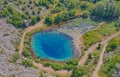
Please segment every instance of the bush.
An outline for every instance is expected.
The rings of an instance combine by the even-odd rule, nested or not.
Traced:
[[[39,0],[38,4],[36,5],[40,5],[46,7],[48,10],[50,6],[50,3],[46,0]]]
[[[60,64],[52,63],[47,62],[43,64],[45,65],[44,66],[50,67],[51,66],[54,70],[58,71],[56,70],[62,70],[64,66]]]
[[[71,65],[75,66],[79,64],[78,63],[76,60],[70,60],[66,62],[67,65]]]
[[[110,40],[106,49],[107,52],[110,52],[115,50],[120,43],[119,42],[117,39],[112,39],[111,42]]]
[[[81,3],[80,7],[82,10],[86,10],[88,7],[88,5],[84,2],[82,3]]]
[[[46,25],[51,26],[53,24],[53,20],[51,16],[47,16],[45,19],[45,24],[48,24]]]
[[[12,57],[12,62],[15,63],[20,57],[21,56],[17,53],[15,53]]]
[[[98,44],[98,47],[96,49],[100,50],[102,45],[100,44]]]
[[[85,51],[87,49],[92,45],[103,40],[105,38],[109,36],[117,31],[115,25],[114,27],[114,22],[110,23],[107,23],[100,26],[99,29],[90,31],[84,34],[83,37],[85,47]]]
[[[0,8],[0,17],[5,17],[9,15],[9,13],[7,9],[1,10]]]
[[[33,62],[27,59],[25,59],[22,61],[22,65],[26,67],[34,67],[33,63],[31,63]]]
[[[88,18],[89,14],[88,12],[84,12],[82,15],[82,18]]]
[[[31,25],[33,25],[42,19],[41,18],[40,16],[34,16],[31,21]]]
[[[12,14],[7,20],[8,22],[14,25],[15,25],[15,27],[19,28],[20,27],[24,27],[23,21],[21,16],[20,13],[14,10],[13,12],[12,10]]]
[[[28,58],[31,58],[31,55],[28,50],[24,48],[22,54],[24,56]]]
[[[86,68],[84,67],[75,67],[73,70],[71,77],[82,77],[85,73],[87,76],[87,72],[88,73]]]
[[[115,27],[117,28],[117,31],[120,30],[120,17],[115,23]]]
[[[84,35],[83,36],[84,41],[85,49],[87,49],[93,44],[102,40],[102,36],[96,31],[90,31],[88,32]]]

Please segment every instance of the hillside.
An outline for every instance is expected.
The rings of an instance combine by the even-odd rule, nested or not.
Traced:
[[[0,77],[120,77],[120,61],[119,59],[120,49],[120,0],[0,0]]]

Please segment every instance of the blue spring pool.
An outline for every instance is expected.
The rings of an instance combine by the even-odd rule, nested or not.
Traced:
[[[38,32],[40,33],[36,33],[32,36],[31,41],[31,47],[33,51],[36,56],[42,58],[42,59],[46,59],[58,61],[64,61],[73,57],[74,55],[74,50],[72,42],[72,38],[69,36],[62,33],[50,32]]]

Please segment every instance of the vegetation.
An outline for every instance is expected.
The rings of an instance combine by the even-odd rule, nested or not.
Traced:
[[[111,52],[115,50],[116,48],[117,50],[117,48],[120,44],[120,40],[119,42],[120,39],[117,38],[118,39],[114,38],[116,39],[113,39],[109,42],[106,50],[107,52]]]
[[[99,46],[95,49],[100,50],[102,46],[101,44],[100,44],[97,45]]]
[[[77,19],[72,20],[70,24],[71,25],[74,21],[75,25],[74,23],[75,26],[79,26],[79,25],[82,21],[86,21],[85,24],[81,24],[84,25],[88,25],[86,24],[93,25],[94,25],[99,28],[96,30],[92,30],[88,32],[83,35],[84,47],[85,51],[86,50],[92,45],[103,40],[112,34],[120,30],[120,1],[118,0],[58,0],[58,3],[56,7],[52,10],[48,16],[46,16],[45,21],[44,23],[48,26],[57,25],[61,24],[61,23],[70,19],[77,18]],[[24,27],[29,25],[33,25],[40,21],[45,14],[47,10],[51,8],[52,5],[56,3],[56,0],[2,0],[4,1],[0,1],[0,18],[4,18],[7,19],[7,22],[14,25],[17,28],[24,28]],[[81,67],[78,67],[78,60],[74,59],[69,60],[64,62],[59,63],[57,62],[50,62],[42,61],[40,62],[44,64],[44,66],[51,67],[55,70],[60,70],[64,69],[67,70],[71,70],[73,71],[71,77],[89,77],[91,72],[93,71],[95,66],[97,63],[102,45],[100,43],[96,49],[97,52],[93,52],[89,54],[87,62],[86,61],[85,66]],[[120,71],[120,66],[119,68],[120,63],[120,59],[119,55],[120,49],[120,37],[116,37],[109,42],[108,45],[106,49],[106,54],[104,60],[102,68],[99,73],[100,73],[101,77],[112,77],[115,71]],[[30,41],[31,35],[41,30],[43,30],[47,27],[45,25],[43,28],[37,29],[26,34],[24,48],[22,54],[26,59],[23,60],[22,63],[25,67],[34,67],[34,66],[31,60],[28,59],[39,61],[38,59],[34,59],[31,53],[32,50],[30,48]],[[17,53],[15,54],[14,54],[11,61],[14,63],[20,58],[19,54]],[[101,23],[101,21],[105,23],[100,26],[101,27],[95,25],[98,23]],[[80,21],[78,21],[80,16],[82,20]],[[46,77],[43,75],[39,76],[42,77]],[[28,23],[28,25],[25,24]],[[68,25],[69,27],[69,24],[67,24]],[[26,21],[27,19],[27,23]]]
[[[60,23],[60,22],[70,18],[71,17],[83,14],[82,17],[85,18],[91,17],[95,20],[111,21],[118,18],[120,15],[120,2],[111,0],[80,0],[81,1],[77,0],[75,1],[73,0],[59,0],[59,2],[56,7],[57,8],[53,9],[51,13],[46,17],[45,22],[48,26],[53,25],[51,24],[56,24]],[[25,1],[21,0],[23,1],[18,0],[14,1],[9,1],[5,0],[4,2],[3,0],[3,5],[1,1],[0,3],[1,7],[5,6],[5,8],[0,8],[0,17],[8,17],[8,22],[16,26],[17,27],[24,27],[24,20],[28,20],[32,21],[28,23],[31,25],[33,25],[37,22],[40,21],[41,15],[41,11],[42,7],[46,7],[44,8],[48,9],[54,4],[56,0],[41,0]],[[10,4],[11,3],[15,4],[14,5],[14,6]],[[13,12],[14,9],[15,14],[11,12]],[[36,9],[36,11],[33,10]],[[13,7],[15,6],[16,8]],[[8,5],[5,5],[6,4]],[[100,6],[102,7],[99,7]],[[21,8],[18,8],[19,7]],[[29,10],[30,9],[32,10]]]
[[[46,76],[42,74],[43,75],[38,76],[41,77],[46,77]]]
[[[29,50],[24,48],[22,54],[24,56],[28,58],[31,58],[31,55],[29,51],[27,51]]]
[[[118,74],[113,72],[118,71],[120,71],[120,66],[119,68],[120,62],[120,56],[119,55],[120,51],[120,47],[119,49],[120,45],[120,36],[118,36],[114,38],[110,41],[109,41],[106,51],[107,51],[105,56],[104,57],[104,62],[102,63],[104,63],[100,71],[99,70],[100,77],[104,77],[102,76],[109,77],[113,77],[111,76],[117,77]],[[110,54],[108,53],[113,52]]]
[[[120,15],[120,3],[118,2],[117,2],[110,0],[104,0],[106,1],[101,1],[95,4],[97,5],[91,10],[91,14],[95,20],[100,20],[98,21],[102,20],[105,21],[103,20],[107,21],[111,21],[117,19],[118,19],[118,18]]]
[[[120,2],[112,0],[91,0],[85,1],[87,0],[81,1],[79,1],[75,0],[77,1],[71,0],[63,0],[65,1],[60,0],[60,1],[57,6],[46,18],[45,24],[46,23],[49,27],[52,24],[56,24],[60,23],[60,22],[70,18],[71,17],[79,15],[83,14],[82,15],[83,18],[87,18],[90,17],[96,21],[96,20],[99,21],[97,20],[102,21],[110,21],[118,19],[120,15]],[[96,4],[93,4],[94,3]],[[99,7],[100,6],[102,7]]]
[[[34,66],[31,60],[25,59],[22,61],[22,65],[26,67],[34,67]]]
[[[42,15],[41,11],[46,11],[48,9],[54,4],[55,0],[31,0],[33,1],[29,0],[31,1],[27,0],[28,1],[20,0],[2,0],[4,1],[0,1],[0,18],[6,17],[8,22],[9,23],[13,24],[15,27],[20,28],[24,28],[26,26],[33,25],[39,21],[40,21],[40,20],[42,16]],[[30,23],[27,25],[25,24],[25,20],[27,20],[27,23]],[[47,9],[42,10],[41,9],[45,7]],[[35,10],[37,11],[34,11]]]
[[[78,65],[78,61],[76,60],[70,60],[66,61],[66,62],[62,64],[63,63],[51,62],[43,62],[44,64],[44,66],[51,67],[55,70],[60,70],[64,69],[67,70],[71,70]]]
[[[33,25],[42,19],[38,16],[34,16],[31,20],[31,25]]]
[[[21,56],[17,53],[15,53],[12,57],[12,62],[15,63],[20,57]]]
[[[85,48],[85,50],[91,46],[93,44],[102,40],[102,36],[96,31],[93,30],[93,31],[88,32],[83,36]]]
[[[86,68],[87,67],[75,67],[73,70],[73,72],[71,76],[72,77],[83,77],[85,75],[86,77],[88,72]]]
[[[23,21],[19,12],[13,11],[11,16],[8,18],[8,22],[16,26],[17,28],[22,27],[24,26]]]
[[[89,48],[91,45],[96,43],[97,42],[101,41],[108,36],[109,36],[114,33],[118,31],[118,28],[116,27],[114,22],[110,22],[112,23],[106,23],[101,26],[100,26],[98,30],[93,30],[88,32],[84,35],[83,36],[85,48],[85,50]]]
[[[90,77],[93,73],[93,71],[94,71],[99,59],[99,56],[102,49],[102,44],[100,49],[97,49],[92,52],[88,55],[88,58],[85,63],[86,68],[88,72],[88,76],[89,75],[88,77]]]
[[[119,29],[120,31],[120,17],[115,23],[115,25],[118,31]]]
[[[90,2],[86,2],[75,0],[77,1],[71,0],[60,0],[60,1],[55,9],[53,9],[51,13],[46,17],[45,24],[47,24],[49,26],[54,24],[58,24],[63,21],[78,15],[78,16],[82,14],[83,13],[84,14],[83,17],[86,18],[87,18],[89,14],[88,10],[93,7],[92,5],[94,4]]]

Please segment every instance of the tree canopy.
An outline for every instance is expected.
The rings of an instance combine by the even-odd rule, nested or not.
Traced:
[[[97,5],[91,10],[91,15],[93,19],[98,20],[112,21],[113,20],[118,19],[118,18],[120,15],[120,3],[118,3],[115,1],[110,1],[112,0],[108,1],[110,0],[104,0],[106,1],[101,1],[95,4]]]

